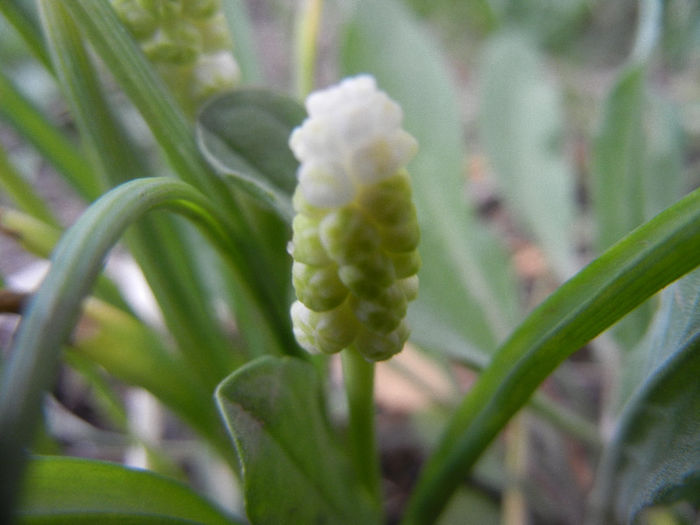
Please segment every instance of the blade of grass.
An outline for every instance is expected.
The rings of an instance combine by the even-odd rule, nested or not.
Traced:
[[[0,68],[0,116],[9,121],[16,130],[26,139],[35,146],[40,153],[63,175],[72,187],[76,189],[80,196],[89,201],[94,200],[101,192],[100,184],[89,164],[73,143],[69,141],[66,137],[33,103],[28,100]]]
[[[240,67],[241,71],[242,82],[247,85],[265,85],[262,73],[259,66],[260,62],[254,49],[253,34],[250,21],[244,0],[222,0],[222,9],[226,18],[232,38],[234,42],[234,55]]]
[[[156,208],[169,208],[190,218],[205,227],[212,240],[225,251],[230,249],[230,240],[219,212],[213,203],[192,187],[180,181],[158,177],[135,180],[117,187],[95,202],[67,232],[55,250],[50,271],[30,303],[17,333],[9,360],[4,367],[0,389],[0,463],[3,467],[0,471],[0,522],[7,522],[16,499],[19,481],[26,460],[25,449],[32,444],[32,437],[39,421],[43,394],[53,380],[61,345],[67,338],[78,317],[81,301],[89,292],[102,268],[105,256],[118,240],[126,228],[147,212]]]
[[[244,523],[241,519],[228,515],[188,487],[169,478],[149,472],[100,461],[72,458],[43,456],[33,458],[29,470],[27,491],[21,510],[22,523],[84,523],[133,524],[178,523],[222,525]]]
[[[433,523],[464,476],[490,442],[518,410],[526,403],[540,383],[568,356],[656,292],[700,264],[700,190],[696,190],[620,241],[566,283],[529,315],[501,347],[455,412],[437,448],[428,461],[409,504],[404,523],[410,525]]]
[[[38,23],[35,18],[26,7],[26,3],[15,0],[3,0],[0,4],[0,12],[12,25],[22,37],[30,50],[47,69],[51,70],[51,61],[44,42],[41,38],[41,34]]]
[[[15,203],[18,207],[27,213],[53,226],[58,226],[58,222],[48,206],[43,200],[34,190],[34,189],[15,168],[1,144],[0,145],[0,187]]]

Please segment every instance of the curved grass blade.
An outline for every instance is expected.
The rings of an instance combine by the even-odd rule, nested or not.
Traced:
[[[405,518],[405,524],[428,524],[435,520],[464,475],[507,422],[527,401],[541,382],[568,356],[656,292],[700,264],[700,190],[696,190],[620,241],[566,283],[529,315],[502,346],[457,409],[437,448],[429,460],[420,479]]]
[[[232,285],[237,291],[236,301],[252,316],[262,320],[276,341],[276,347],[283,353],[303,355],[291,334],[291,324],[289,319],[287,299],[267,276],[274,275],[274,263],[261,256],[262,251],[239,201],[231,192],[227,185],[207,164],[198,149],[190,125],[136,44],[126,31],[106,0],[73,0],[60,2],[75,20],[87,39],[106,64],[114,77],[144,118],[177,175],[216,201],[230,229],[229,235],[237,240],[232,253],[237,255],[235,270],[237,274]]]
[[[32,458],[29,464],[24,491],[18,513],[19,524],[115,523],[181,523],[211,525],[223,525],[240,524],[244,522],[228,515],[185,485],[174,480],[146,471],[129,468],[117,464],[85,459],[46,456]]]
[[[230,250],[230,240],[223,226],[218,210],[197,191],[185,183],[167,178],[151,178],[132,181],[114,189],[95,202],[66,233],[54,252],[51,269],[31,301],[17,333],[10,358],[3,368],[2,382],[0,386],[0,462],[4,466],[0,471],[0,508],[6,517],[12,507],[24,461],[24,449],[31,444],[33,433],[39,419],[43,394],[53,380],[61,345],[68,337],[78,317],[81,301],[89,292],[101,270],[105,256],[130,224],[152,209],[165,207],[187,216],[206,227],[206,231],[223,250]]]
[[[204,385],[212,391],[225,374],[236,365],[233,353],[214,312],[205,290],[197,278],[197,268],[184,248],[193,244],[185,238],[173,217],[147,217],[129,231],[126,241],[154,293],[169,330],[173,335],[181,352]],[[144,157],[144,153],[125,131],[106,98],[79,31],[61,3],[51,0],[39,2],[41,16],[47,39],[50,43],[57,77],[72,109],[83,141],[91,155],[96,172],[101,174],[106,186],[113,187],[131,178],[146,175],[150,167]]]

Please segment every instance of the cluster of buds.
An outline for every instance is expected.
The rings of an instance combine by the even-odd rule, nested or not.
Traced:
[[[203,101],[211,96],[235,87],[239,78],[239,67],[231,51],[232,43],[221,7],[221,0],[112,0],[112,4],[121,20],[139,42],[144,53],[157,68],[187,114],[192,116]]]
[[[309,117],[291,135],[290,146],[300,163],[297,188],[294,195],[293,238],[289,248],[293,259],[293,283],[298,299],[291,308],[295,336],[300,345],[311,352],[334,353],[352,345],[368,360],[375,361],[387,359],[401,350],[410,333],[404,319],[408,303],[417,296],[420,260],[417,250],[419,232],[409,176],[404,167],[415,153],[417,146],[415,139],[401,128],[403,115],[399,106],[377,88],[373,77],[362,75],[345,80],[337,86],[311,94],[305,102]]]

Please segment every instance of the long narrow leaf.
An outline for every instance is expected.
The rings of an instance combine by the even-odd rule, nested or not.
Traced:
[[[464,475],[495,436],[530,397],[541,382],[568,356],[660,289],[700,264],[700,190],[697,190],[626,237],[576,275],[536,309],[505,342],[458,408],[436,450],[428,461],[406,515],[405,524],[433,523]]]
[[[41,34],[39,30],[38,24],[32,13],[27,9],[26,2],[22,2],[17,0],[5,0],[0,3],[0,11],[13,26],[25,41],[28,47],[39,60],[47,69],[51,69],[51,62],[44,42],[41,38]]]
[[[92,200],[101,194],[101,189],[98,180],[89,164],[74,144],[67,139],[64,134],[59,131],[34,104],[27,99],[0,68],[0,117],[7,119],[20,134],[37,148],[42,154],[66,179],[78,192],[85,200]]]
[[[228,341],[224,335],[205,292],[196,278],[197,272],[186,253],[188,241],[169,217],[147,217],[134,228],[127,237],[127,241],[155,295],[168,327],[175,337],[179,348],[203,383],[212,391],[225,373],[235,365]],[[82,136],[89,150],[93,152],[94,164],[109,186],[114,186],[130,178],[147,175],[149,169],[142,152],[122,127],[109,106],[76,26],[59,1],[40,1],[42,19],[56,67],[56,73],[70,103]]]
[[[230,235],[236,239],[234,254],[238,254],[236,269],[239,273],[236,284],[239,294],[237,299],[241,308],[250,309],[265,322],[269,330],[277,336],[281,352],[301,354],[292,336],[286,299],[266,276],[271,274],[271,264],[261,256],[240,206],[225,183],[208,166],[198,151],[190,125],[133,40],[122,25],[106,0],[79,0],[62,2],[131,100],[141,113],[167,157],[176,174],[216,201],[230,227]]]
[[[230,244],[218,212],[205,197],[185,183],[166,178],[151,178],[130,182],[112,190],[92,205],[66,234],[55,250],[50,271],[30,303],[16,336],[11,357],[4,367],[0,389],[0,463],[4,466],[0,471],[0,508],[6,517],[13,505],[19,478],[24,462],[24,448],[29,445],[39,418],[43,394],[52,382],[61,345],[67,338],[78,316],[81,301],[89,292],[102,267],[105,256],[127,227],[152,208],[169,207],[208,226],[207,231],[227,250]]]
[[[132,469],[115,464],[91,460],[50,456],[33,458],[29,466],[25,491],[19,513],[19,523],[26,524],[122,523],[181,523],[211,525],[229,525],[243,522],[226,515],[212,504],[183,484],[151,472]]]
[[[58,222],[48,206],[39,195],[35,192],[33,187],[21,175],[11,162],[7,154],[0,143],[0,187],[15,203],[18,207],[27,213],[53,226],[57,226]]]

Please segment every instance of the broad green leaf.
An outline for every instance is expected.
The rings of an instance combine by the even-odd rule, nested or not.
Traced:
[[[164,207],[181,213],[205,227],[207,232],[224,253],[228,252],[231,242],[218,209],[211,201],[187,184],[170,178],[153,178],[135,180],[115,188],[95,202],[65,234],[54,251],[50,270],[30,302],[19,326],[9,358],[3,368],[0,386],[0,463],[4,466],[0,471],[0,523],[4,514],[11,511],[25,459],[24,453],[27,443],[31,443],[39,419],[43,395],[53,382],[61,346],[67,339],[78,317],[81,301],[89,292],[101,270],[106,254],[116,243],[126,228],[150,210]]]
[[[257,525],[287,523],[371,524],[380,522],[370,504],[370,495],[361,489],[347,459],[336,446],[322,407],[323,390],[316,369],[309,363],[293,358],[262,357],[237,370],[219,386],[216,395],[219,406],[236,446],[242,466],[247,514],[251,521]]]
[[[420,252],[424,263],[420,273],[420,292],[414,308],[409,309],[413,340],[428,349],[448,350],[441,344],[452,344],[440,336],[440,326],[445,326],[461,340],[463,345],[473,347],[483,356],[489,354],[507,333],[516,317],[517,292],[502,249],[483,225],[478,223],[465,196],[465,181],[463,173],[464,149],[457,97],[449,78],[448,69],[437,47],[425,30],[405,10],[401,4],[392,0],[360,0],[346,28],[342,51],[343,74],[372,73],[382,88],[403,107],[405,117],[404,126],[419,142],[419,153],[407,168],[412,176],[417,211],[421,228]]]
[[[631,523],[644,507],[656,504],[669,504],[681,500],[687,500],[697,507],[700,503],[700,383],[700,275],[697,270],[668,289],[661,308],[655,319],[647,345],[646,362],[642,364],[639,386],[626,405],[611,445],[605,452],[600,466],[594,501],[598,523]]]
[[[291,99],[262,90],[239,90],[218,97],[205,105],[198,117],[196,130],[200,149],[210,164],[218,173],[237,184],[264,203],[272,207],[284,218],[290,221],[293,216],[291,197],[296,185],[296,170],[298,163],[288,146],[289,137],[293,129],[302,122],[306,115],[304,109]]]
[[[406,513],[405,524],[421,524],[432,523],[474,462],[507,422],[527,401],[541,382],[567,357],[662,288],[700,264],[700,190],[697,190],[627,236],[574,276],[532,312],[501,347],[460,404],[438,446],[426,464]]]
[[[615,401],[618,411],[624,407],[636,390],[653,376],[656,370],[680,347],[682,342],[694,326],[700,326],[700,273],[696,271],[665,289],[660,297],[660,305],[649,330],[642,341],[631,351],[624,355],[620,375],[620,383]]]
[[[685,186],[684,169],[683,137],[678,115],[678,110],[672,102],[650,94],[647,98],[645,110],[645,127],[646,135],[645,145],[644,180],[644,219],[649,220],[681,197]]]
[[[575,273],[576,266],[573,260],[574,178],[564,153],[564,130],[560,93],[553,81],[548,77],[537,51],[528,39],[516,34],[506,33],[495,36],[486,46],[481,69],[480,110],[480,129],[488,157],[494,169],[500,189],[517,218],[536,238],[544,249],[551,266],[560,277],[566,278]]]
[[[132,469],[117,464],[85,459],[49,456],[32,458],[29,465],[21,503],[18,510],[19,523],[36,524],[109,523],[180,523],[210,525],[227,525],[243,522],[225,514],[211,503],[183,484],[148,471]]]

